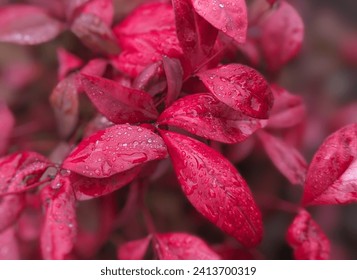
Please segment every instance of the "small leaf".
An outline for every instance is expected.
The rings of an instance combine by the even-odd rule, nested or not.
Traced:
[[[295,9],[295,8],[285,1],[281,1],[276,5],[277,9],[272,9],[271,13],[261,19],[259,23],[261,30],[261,34],[260,45],[262,49],[263,55],[266,61],[268,68],[273,71],[279,70],[284,65],[297,55],[301,48],[304,35],[304,25],[302,19]]]
[[[246,4],[244,0],[219,0],[215,1],[207,0],[192,0],[193,6],[196,12],[215,27],[239,43],[245,42],[247,30],[248,22],[247,13],[247,9]]]
[[[42,175],[50,165],[47,159],[41,155],[34,152],[19,152],[0,158],[0,196],[10,194],[20,193],[28,190],[32,188],[35,183],[37,183]]]
[[[45,259],[66,259],[73,248],[77,233],[76,211],[74,194],[68,178],[58,175],[57,176],[51,185],[46,187],[42,191],[41,195],[45,209],[45,213],[42,231],[40,240],[42,256]]]
[[[148,129],[143,127],[127,125],[116,125],[101,131],[83,140],[71,154],[67,158],[63,164],[63,168],[70,170],[87,177],[96,178],[102,178],[109,177],[117,173],[125,171],[149,161],[165,158],[167,154],[166,146],[160,136]]]
[[[75,74],[71,74],[59,82],[54,89],[50,97],[50,103],[53,109],[56,118],[57,126],[59,134],[62,138],[66,138],[72,133],[75,128],[77,124],[79,113],[79,107],[78,92]]]
[[[117,253],[119,261],[120,260],[142,260],[144,257],[148,247],[151,240],[151,236],[144,237],[146,238],[130,241],[119,246],[118,253]]]
[[[166,107],[172,104],[177,98],[181,92],[182,85],[183,81],[183,70],[181,66],[180,61],[176,59],[172,59],[164,55],[163,60],[163,64],[167,82],[167,92],[165,100]]]
[[[23,210],[25,206],[25,203],[24,194],[17,194],[15,195],[8,195],[1,197],[0,198],[0,232],[4,231],[6,229],[15,223],[19,217]]]
[[[155,243],[155,248],[158,255],[159,259],[164,260],[217,260],[221,257],[213,251],[204,241],[197,237],[186,233],[166,233],[164,234],[156,234],[154,237]]]
[[[293,147],[282,140],[262,130],[257,133],[265,150],[271,160],[278,170],[293,184],[298,184],[303,185],[305,179],[307,168],[307,164],[304,158],[300,153],[300,152]]]
[[[245,181],[229,161],[213,149],[198,141],[182,135],[173,132],[161,131],[160,132],[168,148],[168,151],[172,160],[176,174],[186,196],[196,209],[206,218],[229,235],[231,235],[245,246],[250,247],[256,246],[261,240],[263,232],[261,214]]]
[[[0,260],[19,260],[20,258],[20,248],[19,243],[16,236],[16,232],[14,227],[11,227],[6,230],[2,232],[0,232]]]
[[[270,128],[288,128],[297,125],[303,121],[306,116],[306,109],[303,100],[300,96],[293,95],[283,88],[277,85],[270,85],[274,96],[274,104],[271,111],[267,127]]]
[[[243,141],[253,133],[265,125],[267,121],[265,120],[251,118],[229,107],[209,94],[196,94],[186,96],[178,100],[163,112],[157,121],[161,124],[176,126],[184,129],[192,133],[205,138],[227,143],[235,143]]]
[[[110,177],[106,178],[91,178],[85,177],[75,173],[72,173],[70,176],[71,183],[76,199],[81,201],[96,198],[105,195],[109,194],[123,187],[135,179],[141,170],[140,166],[138,166],[123,172],[115,174]]]
[[[83,63],[83,61],[79,58],[78,57],[62,48],[58,48],[57,51],[57,57],[59,65],[58,74],[58,79],[61,80],[65,78],[69,72],[75,69],[80,67]]]
[[[244,65],[236,64],[229,64],[197,74],[202,81],[212,94],[219,100],[235,110],[240,111],[245,114],[252,117],[266,119],[273,104],[273,97],[269,86],[264,77],[255,70]]]
[[[114,123],[125,123],[130,122],[132,123],[151,120],[156,118],[158,114],[152,100],[151,96],[145,92],[138,90],[122,86],[114,81],[103,78],[85,75],[80,76],[81,85],[83,89],[99,111],[101,113]]]
[[[1,102],[0,103],[0,121],[1,119],[0,126],[0,132],[1,130],[0,137],[0,155],[1,155],[7,150],[8,142],[15,124],[15,119],[12,113],[6,105]]]
[[[305,183],[303,198],[302,202],[304,206],[310,205],[337,204],[345,204],[357,202],[357,124],[352,124],[344,127],[329,136],[323,143],[315,154],[309,166]]]
[[[300,210],[300,211],[293,221],[289,227],[287,232],[286,239],[289,245],[293,248],[294,252],[295,259],[304,260],[323,260],[329,258],[330,250],[330,243],[328,239],[317,223],[313,220],[309,213],[305,210]]]
[[[91,60],[80,70],[81,75],[82,74],[84,74],[92,76],[102,76],[104,73],[108,63],[106,60],[98,58],[96,58]]]
[[[62,23],[51,17],[41,8],[29,5],[16,4],[5,6],[0,8],[0,42],[5,42],[26,45],[34,45],[46,42],[51,40],[61,33],[63,29]]]

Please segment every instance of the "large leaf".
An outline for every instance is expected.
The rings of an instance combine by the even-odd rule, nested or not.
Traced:
[[[268,114],[273,104],[273,97],[269,86],[264,77],[255,70],[247,66],[239,64],[229,64],[197,74],[204,84],[215,97],[230,107],[238,111],[241,111],[249,116],[257,118],[268,118]]]
[[[255,119],[247,116],[229,107],[209,94],[192,94],[178,100],[163,112],[157,121],[161,124],[165,124],[180,127],[194,134],[210,139],[227,143],[234,143],[243,141],[258,129],[262,127],[266,124],[267,120]]]
[[[221,257],[216,253],[207,245],[205,241],[195,236],[185,233],[166,233],[164,234],[157,234],[154,236],[155,244],[155,248],[158,255],[159,259],[164,260],[217,260]]]
[[[294,219],[288,229],[286,237],[288,244],[293,248],[294,252],[295,259],[310,260],[321,260],[329,258],[330,248],[330,243],[328,239],[319,226],[312,218],[309,213],[305,210],[300,210],[298,214]]]
[[[116,125],[101,131],[83,140],[71,154],[67,158],[63,164],[63,168],[73,171],[83,176],[95,178],[102,178],[109,177],[113,175],[130,169],[136,166],[152,160],[161,159],[167,157],[167,152],[166,147],[161,137],[150,130],[142,127],[126,125]]]
[[[271,160],[280,172],[293,184],[298,184],[303,185],[305,179],[307,168],[307,164],[304,158],[298,150],[292,146],[280,139],[267,132],[259,131],[258,135],[265,150]]]
[[[68,177],[63,177],[57,174],[57,176],[51,185],[45,187],[42,191],[41,195],[44,207],[45,207],[45,213],[42,231],[40,241],[42,256],[45,259],[66,259],[70,252],[72,251],[76,237],[77,231],[75,197]]]
[[[17,5],[9,5],[0,8],[0,42],[6,42],[27,45],[33,45],[43,43],[51,40],[61,33],[63,29],[62,23],[51,17],[46,13],[46,11],[38,7],[27,5],[15,4]]]
[[[308,169],[304,190],[302,205],[342,204],[357,202],[357,124],[352,124],[342,128],[331,135],[326,139],[315,154]]]
[[[209,0],[192,0],[193,6],[196,12],[218,29],[224,33],[232,38],[239,43],[245,42],[247,30],[248,22],[247,13],[247,9],[246,4],[244,0],[219,0],[215,1]]]
[[[253,198],[250,190],[247,184],[230,162],[226,160],[223,156],[211,148],[200,142],[183,135],[172,132],[164,131],[160,131],[167,146],[179,181],[186,196],[196,209],[206,218],[228,234],[233,236],[245,246],[249,247],[256,246],[261,240],[263,232],[261,214]]]

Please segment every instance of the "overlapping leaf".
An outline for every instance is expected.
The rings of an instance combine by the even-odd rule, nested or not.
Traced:
[[[273,97],[269,86],[264,77],[255,70],[247,66],[239,64],[229,64],[197,74],[198,76],[209,90],[216,98],[235,110],[240,111],[247,115],[252,117],[266,119],[273,104]]]
[[[167,83],[167,92],[165,100],[166,107],[172,104],[177,98],[181,92],[182,85],[183,81],[182,82],[183,74],[183,70],[181,66],[180,61],[176,59],[172,59],[165,56],[163,58],[163,65],[166,77]]]
[[[164,260],[217,260],[221,257],[216,253],[208,246],[206,242],[199,238],[195,236],[185,233],[166,233],[164,234],[156,234],[154,238],[155,242],[155,248],[158,255],[159,259]]]
[[[130,122],[132,123],[151,120],[156,118],[158,114],[154,106],[151,96],[145,92],[138,90],[122,86],[114,81],[103,78],[85,75],[81,75],[80,80],[81,86],[93,103],[101,113],[114,123],[125,123]]]
[[[294,252],[295,259],[310,260],[321,260],[329,258],[330,250],[330,244],[328,239],[317,223],[313,220],[309,213],[305,210],[300,210],[300,211],[291,224],[288,229],[286,237],[288,244],[293,248]]]
[[[201,214],[218,227],[228,234],[233,236],[245,246],[250,247],[255,246],[260,242],[263,233],[261,215],[259,210],[245,181],[233,166],[220,154],[199,141],[190,138],[173,132],[160,131],[167,146],[179,181],[186,196],[193,205]]]
[[[258,129],[262,127],[266,124],[267,120],[255,119],[247,116],[229,107],[209,94],[192,94],[178,100],[163,112],[157,121],[161,124],[165,124],[180,127],[194,134],[210,139],[227,143],[234,143],[243,141]]]
[[[27,45],[34,45],[46,42],[51,40],[61,33],[63,29],[62,23],[48,15],[47,12],[39,7],[28,5],[17,4],[15,5],[9,5],[0,8],[0,42],[6,42]]]
[[[59,65],[58,74],[58,79],[61,80],[66,77],[69,72],[79,67],[83,64],[83,61],[79,58],[78,57],[62,48],[57,49],[57,57]]]
[[[151,236],[147,236],[147,237],[141,239],[130,241],[124,244],[120,245],[117,255],[118,255],[118,259],[123,260],[142,260],[144,257],[148,247],[151,240]]]
[[[83,176],[95,178],[102,178],[109,177],[113,175],[130,169],[136,166],[152,160],[161,159],[167,157],[167,151],[164,143],[161,137],[150,130],[142,127],[128,125],[115,125],[99,132],[83,140],[71,154],[67,158],[63,164],[63,168],[73,171]]]
[[[331,135],[326,139],[315,154],[308,169],[304,189],[302,205],[341,204],[357,202],[357,124],[352,124],[342,128]]]

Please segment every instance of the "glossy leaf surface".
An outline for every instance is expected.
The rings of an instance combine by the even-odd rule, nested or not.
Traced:
[[[127,125],[116,125],[101,131],[83,140],[71,154],[67,158],[63,164],[63,168],[73,171],[83,176],[95,178],[102,178],[109,177],[113,175],[130,169],[136,166],[152,160],[161,159],[167,157],[167,151],[164,143],[160,136],[148,129],[143,127]]]
[[[269,86],[263,76],[253,69],[244,65],[238,64],[229,64],[199,73],[198,76],[213,95],[228,106],[249,116],[257,118],[268,118],[268,114],[273,104],[273,97]]]
[[[341,204],[345,204],[357,202],[357,124],[352,124],[344,127],[329,136],[323,143],[315,154],[309,167],[304,188],[303,201],[303,205]]]
[[[294,252],[295,259],[308,260],[323,260],[329,258],[330,250],[330,244],[328,239],[319,226],[312,218],[309,213],[305,210],[301,210],[295,218],[291,224],[288,229],[286,238],[289,245],[293,248]]]
[[[190,138],[173,132],[160,131],[166,144],[173,163],[176,174],[186,196],[196,209],[206,218],[222,230],[235,238],[245,246],[250,247],[256,246],[260,242],[263,233],[261,215],[259,210],[245,181],[233,166],[220,154],[199,141]]]
[[[159,259],[164,260],[217,260],[221,257],[213,251],[203,240],[195,236],[185,233],[166,233],[164,234],[156,234],[154,240],[156,241],[155,248],[158,255]]]
[[[267,120],[256,119],[246,116],[240,112],[229,107],[209,94],[196,94],[186,96],[178,100],[163,112],[157,121],[161,124],[165,124],[180,127],[194,134],[201,136],[205,138],[227,143],[234,143],[243,141],[258,129],[262,127],[266,124]]]

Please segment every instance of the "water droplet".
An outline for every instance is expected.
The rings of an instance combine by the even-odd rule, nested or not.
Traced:
[[[224,8],[224,4],[220,3],[219,6],[220,8]]]

